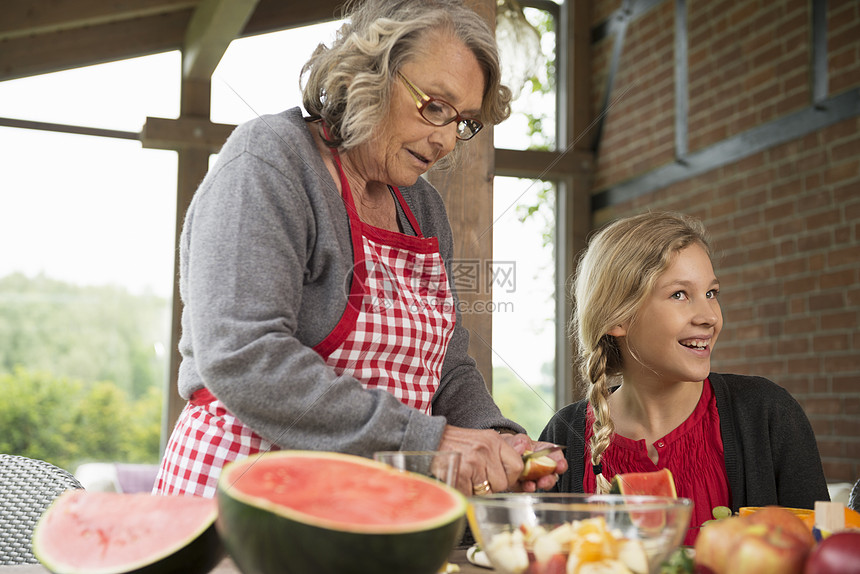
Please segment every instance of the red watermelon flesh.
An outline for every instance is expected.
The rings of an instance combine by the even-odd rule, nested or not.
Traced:
[[[612,480],[610,493],[614,494],[655,496],[677,498],[673,476],[670,470],[665,468],[658,471],[650,472],[616,474]],[[657,530],[662,528],[665,523],[665,513],[655,512],[637,512],[630,510],[631,520],[641,528]]]
[[[397,531],[402,526],[412,529],[422,522],[439,520],[439,509],[452,507],[452,497],[449,492],[431,485],[425,485],[402,473],[385,471],[381,481],[379,472],[366,472],[353,461],[329,457],[324,461],[325,473],[318,468],[323,465],[322,457],[318,455],[316,460],[307,461],[301,457],[283,458],[262,458],[256,461],[252,470],[253,480],[247,475],[237,477],[243,495],[260,498],[275,506],[293,510],[317,519],[314,523],[331,528],[369,532],[381,526],[386,532]]]
[[[673,475],[669,469],[663,469],[653,472],[632,473],[616,474],[613,478],[611,492],[617,494],[663,496],[677,498]]]
[[[52,572],[59,574],[85,573],[90,574],[120,574],[134,572],[208,572],[224,556],[214,525],[217,513],[215,500],[196,497],[160,496],[74,490],[62,494],[43,515],[33,532],[33,554]]]

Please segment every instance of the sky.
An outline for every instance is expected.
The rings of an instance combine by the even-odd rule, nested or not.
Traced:
[[[0,277],[17,271],[33,277],[38,274],[83,285],[116,284],[136,293],[153,293],[167,297],[171,296],[174,258],[176,155],[173,151],[145,149],[136,141],[0,127]],[[0,83],[0,117],[139,132],[147,116],[173,118],[179,114],[179,52],[151,56]],[[494,260],[516,261],[516,290],[497,290],[496,302],[510,304],[494,316],[494,348],[499,358],[529,382],[538,382],[541,363],[553,359],[552,248],[541,246],[542,223],[537,219],[519,223],[515,204],[534,200],[538,187],[528,180],[499,178],[495,188]],[[332,39],[337,24],[329,23],[302,29],[233,41],[213,76],[211,118],[213,122],[236,124],[300,104],[299,69],[318,43]],[[525,119],[514,117],[495,129],[496,142],[522,140]]]

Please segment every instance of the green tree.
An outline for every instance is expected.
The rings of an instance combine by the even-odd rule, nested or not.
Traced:
[[[493,367],[493,396],[496,403],[504,415],[518,423],[526,429],[530,437],[534,438],[538,436],[554,413],[554,397],[551,380],[545,381],[538,385],[531,385],[523,380],[506,367]]]
[[[170,309],[169,300],[151,295],[135,295],[115,286],[88,287],[73,285],[41,276],[30,278],[21,273],[0,278],[0,395],[0,451],[45,460],[70,470],[85,461],[156,462],[159,454],[162,397],[167,355],[157,352],[168,347]]]
[[[150,295],[134,295],[116,286],[84,287],[53,280],[42,275],[32,278],[16,273],[0,279],[0,372],[10,373],[18,365],[88,381],[111,381],[135,398],[145,394],[150,386],[161,384],[166,368],[167,357],[158,351],[168,347],[170,316],[170,305],[167,299]]]
[[[13,374],[0,374],[0,393],[5,398],[0,404],[0,452],[40,459],[72,471],[82,462],[94,461],[152,463],[158,460],[161,411],[161,393],[153,387],[143,398],[131,400],[124,391],[111,383],[105,381],[87,384],[81,381],[55,377],[47,373],[30,371],[18,366]]]

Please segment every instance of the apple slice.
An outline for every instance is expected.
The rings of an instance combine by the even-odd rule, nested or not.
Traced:
[[[535,481],[544,476],[551,474],[555,471],[557,464],[555,460],[548,456],[544,455],[543,456],[526,458],[523,470],[520,476],[521,480]]]

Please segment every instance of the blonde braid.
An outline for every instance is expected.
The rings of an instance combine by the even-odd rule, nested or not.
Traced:
[[[594,424],[589,445],[591,452],[591,464],[595,470],[596,490],[597,494],[607,494],[611,486],[601,470],[601,462],[604,452],[612,441],[612,436],[615,432],[615,424],[609,414],[609,391],[608,378],[606,372],[607,363],[612,350],[612,345],[608,339],[612,335],[604,335],[597,344],[597,348],[593,352],[588,354],[585,365],[586,378],[590,383],[588,391],[588,400],[594,412]]]

